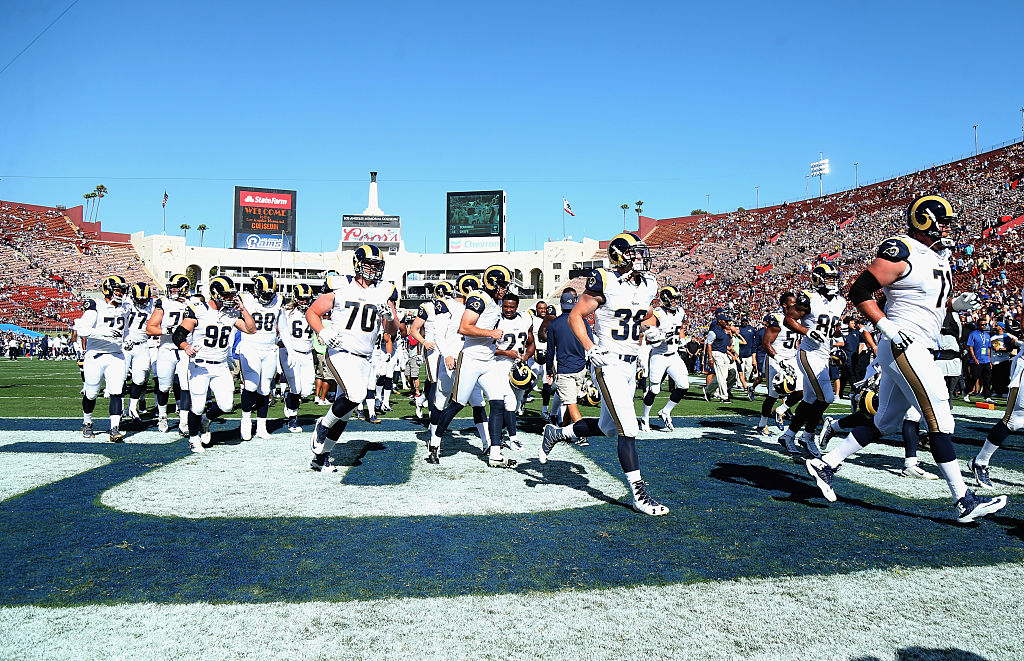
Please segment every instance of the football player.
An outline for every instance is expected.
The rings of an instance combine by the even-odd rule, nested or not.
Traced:
[[[179,430],[184,436],[188,435],[188,412],[191,407],[188,379],[188,356],[181,352],[172,340],[172,333],[184,317],[191,283],[185,274],[174,274],[166,285],[166,295],[157,299],[146,329],[148,334],[159,338],[157,369],[158,388],[156,393],[158,416],[158,430],[165,433],[168,429],[167,414],[167,406],[171,389],[175,389],[177,409],[179,413]]]
[[[128,284],[122,276],[114,275],[103,279],[100,288],[104,298],[99,301],[89,300],[85,302],[83,316],[74,324],[78,337],[86,339],[86,350],[83,365],[84,383],[82,435],[86,438],[94,438],[92,415],[100,389],[101,381],[105,381],[109,399],[110,430],[109,437],[112,442],[124,442],[124,435],[119,428],[120,420],[123,410],[123,392],[126,373],[126,362],[123,350],[122,339],[125,328],[127,311],[123,305],[128,289]]]
[[[1007,339],[1017,345],[1019,349],[1011,364],[1006,408],[1003,417],[989,430],[985,443],[976,456],[970,460],[968,466],[980,487],[988,489],[994,488],[990,476],[990,460],[1011,432],[1017,432],[1024,428],[1024,403],[1018,394],[1024,372],[1024,347],[1018,338],[1007,334]]]
[[[541,338],[540,331],[541,326],[549,319],[549,315],[553,312],[545,301],[538,301],[532,311],[531,324],[531,329],[535,344],[535,355],[530,359],[529,364],[535,375],[537,383],[541,384],[542,400],[542,418],[548,418],[552,394],[552,379],[546,369],[546,362],[547,342]]]
[[[443,362],[442,352],[437,345],[438,338],[444,335],[451,322],[449,307],[454,290],[450,282],[440,282],[435,285],[433,292],[433,300],[421,304],[412,323],[409,333],[420,345],[424,354],[426,369],[426,383],[421,397],[416,399],[417,418],[425,405],[428,410],[428,414],[434,416],[436,392],[439,370],[439,363]]]
[[[254,280],[254,295],[242,294],[244,309],[249,311],[255,324],[255,333],[242,335],[237,348],[243,384],[241,396],[241,412],[240,431],[242,440],[250,440],[253,435],[251,415],[255,408],[257,415],[256,436],[260,438],[271,438],[267,426],[267,418],[272,384],[278,370],[278,319],[282,309],[282,301],[276,290],[276,282],[272,275],[260,274]]]
[[[806,469],[829,502],[837,500],[832,484],[835,471],[844,460],[883,435],[894,431],[900,427],[909,408],[915,407],[923,414],[932,455],[948,485],[956,506],[958,522],[965,523],[1002,509],[1007,503],[1006,495],[992,498],[977,495],[965,486],[952,441],[954,423],[945,382],[929,349],[938,346],[940,330],[948,303],[955,312],[977,306],[977,296],[968,292],[951,299],[952,279],[949,263],[950,249],[956,244],[949,231],[956,217],[949,202],[940,196],[928,195],[913,200],[906,211],[907,233],[881,242],[873,261],[850,287],[851,299],[861,313],[879,330],[878,361],[881,368],[877,411],[871,423],[860,426],[851,431],[841,444],[823,457],[805,460]],[[883,288],[887,302],[883,311],[876,303],[872,293]]]
[[[469,297],[482,293],[482,284],[480,278],[472,274],[463,274],[457,278],[452,298],[446,301],[449,312],[447,326],[439,328],[436,344],[441,357],[438,363],[437,380],[433,405],[430,421],[428,443],[452,394],[457,363],[465,342],[460,330],[462,320]],[[478,385],[471,391],[469,404],[472,408],[475,428],[485,450],[490,447],[488,432],[488,420],[482,388]]]
[[[503,456],[501,452],[501,440],[505,419],[506,401],[512,397],[508,365],[494,360],[497,343],[504,335],[498,326],[502,313],[501,301],[508,292],[513,276],[506,266],[494,265],[486,268],[481,279],[482,290],[468,296],[458,331],[465,339],[455,369],[454,381],[448,405],[441,413],[429,441],[428,463],[439,464],[441,438],[454,417],[469,403],[474,389],[479,385],[489,403],[488,428],[488,466],[498,468],[513,468],[518,464],[515,460]]]
[[[782,428],[782,412],[797,404],[802,399],[803,381],[802,372],[798,371],[795,366],[799,343],[799,334],[785,326],[785,320],[796,300],[796,294],[786,291],[779,298],[781,311],[767,315],[764,320],[765,328],[762,343],[766,356],[766,376],[768,392],[762,406],[757,432],[763,434],[770,419],[774,418]],[[780,398],[784,399],[777,408],[772,408]]]
[[[588,278],[586,289],[569,315],[569,325],[585,350],[600,391],[601,416],[597,422],[585,419],[563,428],[553,425],[545,427],[538,460],[544,463],[558,441],[601,434],[617,437],[619,460],[633,494],[635,511],[651,515],[665,515],[669,509],[651,497],[642,478],[635,443],[639,428],[633,400],[635,389],[636,363],[643,322],[650,313],[650,306],[658,291],[657,283],[649,272],[651,261],[647,245],[634,233],[620,233],[611,240],[607,250],[613,270],[595,269]],[[593,313],[595,317],[593,331],[596,343],[588,335],[584,317]]]
[[[289,389],[283,406],[289,432],[298,433],[302,431],[297,418],[298,411],[302,398],[307,398],[313,393],[314,383],[314,367],[312,355],[312,341],[314,333],[306,317],[306,312],[313,302],[314,294],[312,286],[300,283],[293,288],[291,303],[280,311],[277,326],[279,330],[279,358]]]
[[[681,401],[688,387],[689,372],[678,351],[682,338],[682,295],[675,286],[664,286],[657,295],[661,305],[652,309],[651,316],[643,321],[645,342],[651,346],[648,368],[649,385],[643,400],[643,411],[640,427],[642,431],[650,431],[649,416],[655,399],[661,388],[661,383],[667,374],[672,380],[675,386],[670,395],[669,400],[658,414],[663,424],[663,430],[673,430],[672,412],[676,404]]]
[[[531,372],[531,378],[524,381],[524,376],[517,368],[521,365],[526,365],[535,353],[534,325],[530,318],[518,313],[519,298],[515,293],[507,292],[501,301],[501,316],[496,327],[502,331],[502,337],[496,341],[495,362],[504,366],[511,380],[512,390],[505,397],[504,426],[509,435],[509,447],[516,451],[523,449],[517,439],[517,415],[526,393],[526,384],[533,385],[536,374]]]
[[[812,456],[820,457],[815,438],[815,432],[824,412],[835,397],[829,366],[832,338],[839,334],[840,319],[846,307],[846,299],[840,295],[839,272],[831,264],[824,263],[814,266],[811,272],[811,284],[814,290],[803,290],[796,296],[796,301],[784,319],[786,328],[800,335],[800,345],[797,355],[798,368],[803,378],[803,399],[798,405],[788,428],[778,441],[795,461],[803,461],[804,455],[800,445]],[[803,430],[798,440],[796,434],[802,426]]]
[[[345,429],[352,414],[367,395],[372,353],[382,330],[389,333],[397,333],[396,310],[397,290],[393,284],[382,280],[385,266],[383,254],[377,246],[363,245],[355,249],[353,259],[354,275],[332,275],[328,277],[324,290],[305,314],[310,325],[327,348],[326,364],[339,385],[339,390],[329,411],[316,422],[312,436],[310,469],[322,472],[337,472],[337,467],[330,462],[330,452]],[[332,324],[325,327],[321,318],[330,310]]]
[[[188,424],[190,447],[194,453],[203,453],[210,442],[210,422],[233,408],[234,381],[227,361],[235,328],[246,335],[255,334],[257,326],[244,304],[232,279],[226,276],[216,276],[208,285],[209,298],[207,302],[192,303],[185,309],[182,321],[172,333],[172,343],[189,357],[189,379],[191,402]],[[213,401],[206,407],[208,393],[213,393]]]
[[[129,300],[124,302],[126,317],[123,346],[131,380],[128,416],[129,420],[141,422],[139,411],[139,401],[143,394],[151,366],[150,351],[148,344],[147,326],[155,308],[150,286],[143,282],[138,282],[131,286]]]

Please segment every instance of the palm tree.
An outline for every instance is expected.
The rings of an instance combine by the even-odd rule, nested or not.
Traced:
[[[95,189],[95,195],[97,196],[97,200],[94,209],[94,223],[98,216],[98,210],[99,204],[101,200],[106,194],[109,190],[103,185],[97,185]]]
[[[184,223],[180,225],[180,229],[184,230],[183,231],[183,236],[186,240],[187,243],[187,230],[192,228],[189,224],[185,223]]]
[[[83,195],[83,197],[85,200],[85,208],[83,218],[85,222],[90,222],[89,220],[91,212],[91,208],[93,200],[98,195],[94,191]]]
[[[629,207],[629,204],[624,203],[620,206],[623,212],[623,229],[625,232],[626,228],[626,213]]]
[[[204,246],[203,245],[203,236],[205,232],[208,228],[206,224],[199,224],[196,229],[200,232],[200,247]]]
[[[635,210],[637,214],[638,218],[638,230],[639,232],[639,228],[640,216],[642,212],[642,206],[644,202],[642,201],[637,201],[636,204],[636,208]]]

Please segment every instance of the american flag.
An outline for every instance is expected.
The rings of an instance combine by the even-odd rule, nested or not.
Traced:
[[[168,200],[168,195],[166,191],[166,189],[163,196],[162,204],[163,205],[161,206],[165,208]]]

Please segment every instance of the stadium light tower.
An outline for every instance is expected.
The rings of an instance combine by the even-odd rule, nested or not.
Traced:
[[[855,188],[859,188],[859,162],[854,162],[855,168]]]
[[[810,164],[810,177],[817,176],[819,179],[819,198],[823,193],[823,186],[822,179],[824,175],[829,174],[830,171],[829,160],[823,157],[823,152],[820,152],[820,160]]]
[[[755,185],[755,210],[759,209],[759,185]]]
[[[707,203],[707,207],[706,209],[707,215],[711,215],[710,207],[711,209],[710,200],[710,193],[708,193],[707,195],[706,193]]]
[[[977,129],[979,125],[974,123],[973,127],[974,131],[974,144],[975,149],[974,151],[976,157],[978,154],[978,148]]]

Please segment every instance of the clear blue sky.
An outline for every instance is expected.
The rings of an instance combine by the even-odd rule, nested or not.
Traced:
[[[520,250],[561,234],[561,196],[566,195],[576,212],[566,232],[606,239],[622,227],[621,203],[644,200],[644,215],[669,218],[706,205],[709,192],[713,212],[753,206],[757,184],[762,204],[803,198],[807,168],[822,150],[832,163],[825,190],[852,186],[855,160],[863,183],[974,151],[972,124],[977,123],[980,146],[1021,137],[1024,96],[1019,45],[1020,3],[698,3],[592,3],[213,2],[127,3],[110,0],[81,0],[1,75],[0,199],[73,206],[98,183],[109,187],[100,215],[106,230],[160,232],[162,191],[168,190],[167,226],[208,224],[207,245],[219,245],[230,232],[234,184],[297,189],[299,249],[336,249],[341,215],[365,209],[368,171],[379,170],[381,208],[401,216],[407,248],[443,251],[445,191],[506,188],[510,241]],[[0,68],[70,4],[70,0],[1,1]]]

